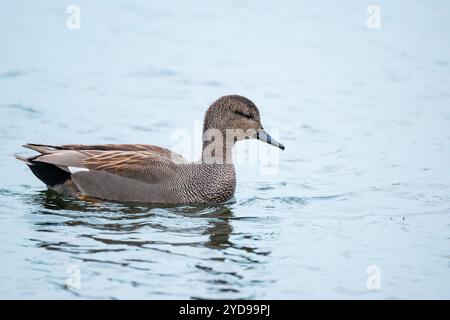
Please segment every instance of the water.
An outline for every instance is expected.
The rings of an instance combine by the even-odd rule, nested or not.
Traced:
[[[77,1],[81,9],[81,30],[66,29],[66,8],[71,2],[2,1],[0,5],[0,105],[2,116],[0,120],[0,298],[288,298],[353,298],[362,299],[397,298],[450,298],[450,27],[448,2],[379,1],[382,22],[380,31],[366,28],[367,1],[329,1],[318,3],[291,1],[179,1],[154,4],[138,2]],[[20,148],[23,143],[151,143],[172,148],[171,133],[180,128],[191,129],[214,99],[230,92],[246,95],[259,106],[265,127],[279,130],[279,139],[287,148],[279,154],[280,165],[275,175],[261,175],[261,163],[237,165],[238,186],[234,199],[224,205],[159,208],[103,202],[86,202],[49,193],[24,165],[13,158],[14,153],[33,154]],[[73,270],[80,272],[80,289],[73,287]]]

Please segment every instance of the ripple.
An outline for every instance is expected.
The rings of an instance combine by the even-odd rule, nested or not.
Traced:
[[[309,200],[325,201],[334,200],[338,200],[343,201],[347,200],[352,197],[356,196],[356,194],[352,193],[343,193],[345,194],[330,195],[322,196],[318,196],[310,197]]]
[[[155,130],[149,126],[144,126],[132,125],[128,127],[132,128],[134,130],[142,132],[155,132]]]
[[[18,70],[12,70],[0,74],[0,79],[6,79],[20,77],[26,75],[26,73],[22,71]]]
[[[246,206],[251,206],[256,203],[261,204],[261,203],[266,204],[272,204],[276,203],[280,204],[297,205],[303,206],[307,204],[308,202],[308,198],[304,197],[290,196],[285,196],[283,197],[272,197],[268,198],[254,197],[246,199],[240,202],[239,205]]]
[[[5,107],[16,110],[24,112],[30,114],[37,115],[35,114],[40,114],[40,112],[34,108],[27,106],[26,106],[22,104],[15,103],[11,104],[5,105]]]
[[[152,77],[172,77],[178,75],[178,74],[179,73],[174,70],[166,68],[150,67],[148,67],[148,68],[130,73],[126,74],[126,76],[133,77],[141,77],[145,78]]]

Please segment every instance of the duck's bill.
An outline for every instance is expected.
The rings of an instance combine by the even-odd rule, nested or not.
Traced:
[[[256,132],[256,139],[257,139],[263,142],[270,144],[283,150],[285,149],[284,145],[283,145],[274,139],[263,129],[262,129]]]

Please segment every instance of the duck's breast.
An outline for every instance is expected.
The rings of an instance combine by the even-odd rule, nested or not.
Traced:
[[[191,164],[188,170],[187,179],[183,182],[184,189],[188,202],[195,202],[218,203],[224,202],[230,199],[234,195],[236,184],[236,178],[234,166],[231,164]]]

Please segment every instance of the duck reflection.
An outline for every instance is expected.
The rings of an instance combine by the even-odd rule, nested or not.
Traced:
[[[233,217],[232,212],[229,208],[226,207],[215,210],[212,214],[216,216],[216,218],[211,220],[209,226],[205,230],[204,234],[209,235],[209,241],[205,243],[206,246],[213,249],[223,249],[232,246],[232,244],[230,241],[230,236],[233,230],[230,221]]]
[[[229,237],[233,231],[231,223],[235,218],[231,207],[233,203],[227,204],[220,204],[188,206],[158,206],[116,203],[91,200],[82,200],[58,194],[50,190],[46,190],[33,195],[32,201],[36,209],[34,213],[50,217],[55,215],[70,218],[62,223],[68,226],[84,226],[96,229],[130,233],[135,232],[144,227],[150,227],[160,230],[171,232],[190,232],[189,228],[184,228],[177,225],[176,231],[169,223],[163,224],[160,219],[153,219],[159,221],[153,221],[150,217],[158,215],[154,212],[163,210],[192,219],[200,218],[208,224],[201,226],[201,234],[208,236],[207,241],[203,242],[204,247],[221,250],[234,246]],[[37,226],[38,232],[40,226],[46,226],[43,231],[47,231],[48,225],[52,222],[47,220],[48,224],[40,222]],[[199,226],[195,224],[191,229],[192,233],[199,233]],[[100,218],[105,220],[101,222],[95,221],[91,218]],[[254,248],[245,247],[246,251],[254,252]],[[191,245],[199,246],[198,242]],[[147,244],[150,242],[146,241],[141,244]]]
[[[34,230],[43,235],[34,240],[37,246],[44,249],[60,251],[85,262],[108,263],[121,266],[128,269],[155,272],[161,269],[156,265],[162,263],[161,259],[173,259],[174,256],[181,257],[180,263],[194,265],[198,272],[205,274],[198,279],[214,293],[221,292],[238,292],[247,270],[251,269],[261,262],[268,253],[259,251],[256,247],[243,246],[240,240],[255,239],[253,235],[240,233],[235,241],[230,240],[233,231],[233,221],[239,219],[233,215],[233,202],[223,204],[187,206],[153,206],[137,204],[129,204],[82,200],[65,196],[46,190],[33,195],[31,199],[34,215],[33,222]],[[67,240],[67,234],[76,235],[76,244]],[[53,232],[50,237],[43,233]],[[109,254],[108,258],[98,254]],[[170,275],[170,269],[164,268]],[[172,256],[164,258],[165,254]],[[203,249],[210,249],[206,253]]]

